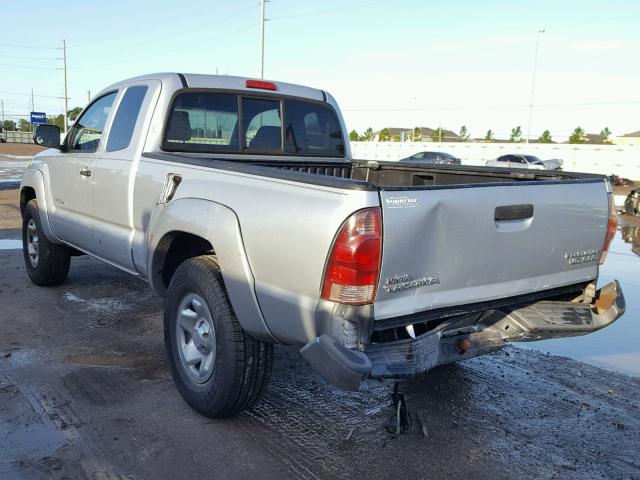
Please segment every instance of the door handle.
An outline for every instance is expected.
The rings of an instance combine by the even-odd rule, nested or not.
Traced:
[[[91,170],[85,169],[79,171],[80,175],[87,177],[90,177],[92,173]]]
[[[515,220],[520,220],[527,219],[533,217],[534,210],[534,206],[531,204],[524,204],[520,205],[513,205],[499,206],[495,208],[494,215],[494,221]]]

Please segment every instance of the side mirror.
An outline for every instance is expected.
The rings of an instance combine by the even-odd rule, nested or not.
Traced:
[[[39,125],[36,129],[34,136],[34,142],[39,145],[54,148],[60,148],[60,128],[55,125],[48,125]]]

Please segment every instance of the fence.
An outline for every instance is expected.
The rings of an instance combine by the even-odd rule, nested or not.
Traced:
[[[33,133],[31,132],[9,131],[5,131],[4,134],[5,134],[6,142],[11,143],[33,143]]]
[[[448,142],[439,143],[423,142],[351,142],[352,155],[355,159],[388,160],[397,160],[421,151],[442,151],[447,152],[461,159],[463,164],[476,165],[484,165],[487,161],[505,154],[515,153],[535,155],[544,160],[554,158],[563,159],[563,170],[602,174],[614,174],[634,180],[640,180],[640,146],[565,144],[535,144]]]

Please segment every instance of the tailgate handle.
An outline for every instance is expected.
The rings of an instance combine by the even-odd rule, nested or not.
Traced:
[[[531,204],[523,204],[519,205],[513,205],[499,206],[495,208],[494,219],[495,221],[512,220],[516,220],[527,219],[533,217],[534,206]]]

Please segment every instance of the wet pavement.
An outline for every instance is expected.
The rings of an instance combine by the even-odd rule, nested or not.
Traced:
[[[0,154],[0,189],[18,188],[20,180],[28,164],[32,157],[28,156],[14,155]]]
[[[559,355],[564,355],[575,359],[640,377],[640,218],[621,214],[619,218],[619,228],[606,260],[600,271],[599,285],[603,285],[615,279],[619,280],[624,293],[627,306],[626,314],[610,326],[600,331],[581,337],[549,340],[529,344],[530,346]]]
[[[70,280],[58,288],[39,288],[28,283],[20,251],[0,251],[0,300],[0,446],[0,478],[144,478],[167,479],[203,476],[210,478],[464,478],[640,478],[640,380],[540,352],[510,347],[498,353],[437,370],[402,385],[412,417],[411,431],[395,439],[382,428],[391,413],[389,386],[366,393],[345,393],[328,386],[307,366],[294,348],[277,347],[273,378],[263,400],[252,410],[235,419],[218,421],[201,417],[184,404],[174,387],[164,357],[161,317],[162,303],[142,282],[88,257],[73,258]]]
[[[28,282],[19,245],[17,192],[0,192],[0,240],[0,317],[0,479],[73,479],[278,478],[382,478],[599,479],[640,479],[640,379],[536,350],[508,347],[499,352],[435,370],[400,386],[407,399],[412,423],[409,432],[395,439],[383,427],[390,415],[390,386],[363,393],[345,393],[326,385],[291,347],[276,347],[273,378],[261,403],[236,419],[211,420],[194,413],[178,395],[165,362],[162,332],[162,303],[141,281],[86,256],[73,258],[69,281],[57,288],[39,288]],[[619,235],[602,272],[602,282],[617,277],[622,283],[628,303],[628,313],[614,325],[596,334],[539,345],[553,351],[614,368],[637,365],[638,313],[638,258]],[[583,342],[606,335],[571,351],[574,342]],[[628,238],[636,234],[624,229]]]

